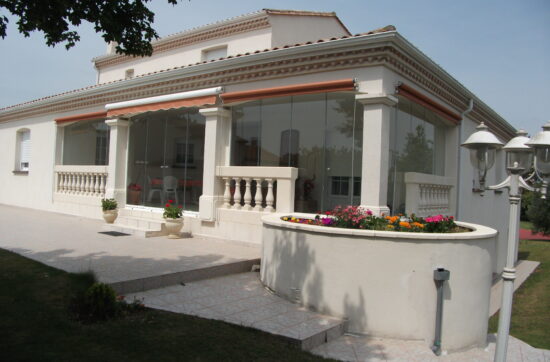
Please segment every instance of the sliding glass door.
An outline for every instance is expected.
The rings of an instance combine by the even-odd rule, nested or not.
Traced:
[[[158,208],[163,207],[169,200],[189,211],[198,211],[198,201],[202,191],[203,160],[204,150],[204,133],[205,121],[203,116],[199,114],[197,109],[189,109],[160,111],[143,114],[130,119],[130,129],[128,157],[128,178],[127,204]]]

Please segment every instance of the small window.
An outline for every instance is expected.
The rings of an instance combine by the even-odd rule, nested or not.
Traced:
[[[202,53],[202,57],[203,61],[208,61],[215,60],[226,57],[227,55],[227,46],[223,46],[225,47],[220,47],[209,49],[203,50]]]
[[[128,79],[132,79],[134,76],[134,69],[130,68],[125,71],[125,77],[126,81]]]
[[[353,196],[361,196],[361,177],[354,177],[353,190]]]
[[[343,176],[332,176],[331,179],[331,194],[334,195],[346,196],[349,195],[349,177]]]
[[[30,163],[31,142],[30,135],[30,130],[26,129],[22,129],[17,132],[17,141],[16,160],[15,171],[29,171]]]

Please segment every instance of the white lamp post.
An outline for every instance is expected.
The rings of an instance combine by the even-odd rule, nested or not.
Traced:
[[[492,190],[509,188],[509,195],[510,209],[506,264],[502,272],[503,286],[495,359],[496,362],[502,362],[506,360],[508,338],[511,318],[514,280],[516,276],[515,263],[519,214],[521,198],[521,189],[536,190],[527,184],[521,175],[529,171],[532,163],[534,149],[535,153],[534,172],[527,180],[533,179],[542,181],[543,185],[541,189],[544,199],[547,185],[547,180],[550,175],[550,122],[548,122],[538,134],[531,140],[527,137],[527,133],[522,130],[518,131],[517,135],[502,148],[506,151],[506,165],[509,176],[500,184],[488,188]],[[481,189],[483,191],[487,171],[494,163],[494,153],[502,144],[488,129],[482,122],[477,129],[461,146],[470,149],[472,165],[478,170]]]

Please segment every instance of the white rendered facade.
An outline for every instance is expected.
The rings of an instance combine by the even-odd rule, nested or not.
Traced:
[[[503,194],[489,192],[483,197],[472,191],[473,172],[467,152],[459,147],[479,122],[484,121],[504,142],[512,137],[514,129],[463,86],[391,28],[352,37],[334,15],[298,12],[263,11],[199,28],[159,40],[160,45],[181,39],[183,44],[155,53],[151,58],[129,59],[110,54],[95,59],[99,85],[0,110],[0,143],[6,148],[0,164],[0,203],[99,218],[101,197],[115,197],[127,214],[159,220],[161,202],[170,195],[193,201],[185,214],[185,231],[261,244],[261,217],[272,207],[281,212],[293,212],[296,208],[332,206],[338,193],[350,195],[352,200],[378,213],[390,211],[388,186],[393,168],[391,162],[392,133],[390,125],[404,96],[399,85],[406,85],[415,99],[441,125],[444,160],[438,174],[400,175],[407,180],[406,210],[416,212],[427,202],[419,196],[419,186],[446,191],[434,211],[454,215],[461,220],[487,225],[498,230],[498,258],[493,261],[493,272],[501,271],[504,261],[504,242],[507,236],[507,200]],[[323,179],[307,170],[307,162],[321,162],[301,155],[299,167],[265,164],[254,158],[255,165],[235,164],[235,111],[254,101],[266,110],[267,105],[280,100],[278,107],[294,104],[307,96],[316,101],[325,95],[328,103],[333,94],[355,102],[361,114],[353,113],[353,137],[361,140],[353,146],[362,161],[346,179],[323,172]],[[157,178],[166,181],[165,168],[149,172],[147,162],[136,156],[143,142],[158,148],[158,143],[148,141],[136,142],[132,132],[138,119],[146,123],[146,137],[158,126],[157,118],[165,124],[163,139],[164,161],[168,151],[174,158],[172,175],[178,182],[178,190],[172,195]],[[105,145],[96,139],[95,164],[80,165],[64,163],[69,154],[89,153],[81,142],[78,148],[65,143],[65,132],[79,133],[77,123],[103,121],[109,128],[108,164],[99,164],[106,156],[97,151],[98,144]],[[150,98],[218,87],[223,89],[209,98],[191,97],[197,102],[169,104],[146,100]],[[29,171],[17,170],[17,133],[29,129],[31,142]],[[170,121],[161,117],[162,112],[173,112],[187,119],[186,127],[198,128],[168,142]],[[316,183],[313,193],[323,190],[323,195],[316,204],[304,197],[305,180]],[[203,62],[203,52],[227,46],[227,58]],[[105,105],[135,100],[139,109],[124,108],[126,113],[114,114]],[[500,153],[495,166],[489,173],[487,183],[499,181],[505,174]],[[343,80],[353,83],[353,89],[333,90],[331,83]],[[253,92],[246,100],[231,101],[225,96],[247,91]],[[452,114],[459,115],[466,111],[472,98],[475,107],[459,120],[452,121]],[[234,182],[242,182],[241,206],[234,202],[240,189]],[[188,39],[206,34],[215,34],[202,41]],[[133,69],[133,78],[124,80],[128,69]],[[288,133],[291,145],[293,135],[291,126]],[[309,95],[315,84],[321,84],[317,90]],[[302,145],[307,132],[300,132]],[[362,130],[354,124],[361,118]],[[263,159],[273,157],[265,150]],[[282,150],[282,136],[276,134]],[[184,102],[183,96],[170,101]],[[276,95],[273,89],[287,93]],[[140,204],[134,205],[135,194]],[[328,148],[318,154],[327,155]]]

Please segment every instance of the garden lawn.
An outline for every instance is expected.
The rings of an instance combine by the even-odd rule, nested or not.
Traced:
[[[324,359],[302,351],[271,335],[258,331],[221,322],[155,310],[147,309],[116,320],[88,325],[81,324],[70,319],[67,310],[69,300],[77,291],[86,289],[93,281],[89,275],[68,273],[52,268],[0,248],[0,360],[7,361],[136,361],[161,361],[174,360],[197,361],[246,361],[250,360],[273,361],[315,361]]]
[[[537,261],[541,263],[535,271],[515,293],[512,315],[510,334],[518,338],[536,348],[550,349],[550,242],[546,241],[539,241],[521,240],[519,248],[519,258]],[[489,321],[489,331],[496,334],[498,322],[498,312]]]
[[[520,221],[520,228],[528,230],[531,230],[533,225],[531,222],[527,221]]]

